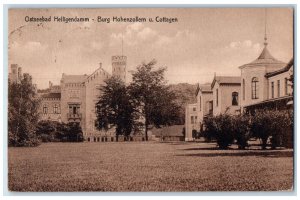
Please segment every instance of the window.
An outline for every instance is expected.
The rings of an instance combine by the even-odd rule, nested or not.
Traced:
[[[243,89],[242,87],[243,90],[243,100],[245,100],[245,80],[243,78],[242,85]]]
[[[285,78],[285,95],[288,95],[288,78]]]
[[[200,112],[202,108],[201,107],[201,95],[200,97],[200,101],[199,99],[200,105]]]
[[[196,108],[194,106],[193,111],[196,111]]]
[[[80,112],[80,105],[76,104],[72,104],[74,105],[69,105],[69,114],[79,114]]]
[[[194,122],[196,125],[197,121],[197,116],[195,116],[195,120]]]
[[[216,106],[218,106],[218,89],[216,89]]]
[[[55,104],[53,108],[53,110],[54,114],[58,114],[59,112],[58,108],[59,110],[59,108],[57,104]]]
[[[46,114],[48,113],[48,110],[47,105],[44,105],[43,108],[43,113]]]
[[[252,99],[258,99],[259,98],[258,94],[259,84],[258,78],[254,77],[253,79],[252,77]]]
[[[280,80],[277,80],[277,94],[279,98],[280,96]]]
[[[191,116],[191,124],[194,124],[194,116]]]
[[[232,95],[232,104],[233,106],[237,106],[238,104],[238,92],[233,92]]]
[[[274,98],[274,82],[271,82],[271,98]]]

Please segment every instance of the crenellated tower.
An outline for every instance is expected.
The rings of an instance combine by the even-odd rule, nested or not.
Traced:
[[[120,78],[125,84],[126,80],[126,69],[127,57],[122,55],[123,56],[112,56],[112,76],[113,76]]]

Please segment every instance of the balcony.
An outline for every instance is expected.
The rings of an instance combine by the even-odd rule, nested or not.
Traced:
[[[82,119],[82,114],[81,113],[77,114],[68,113],[67,115],[68,119],[68,120],[73,119]]]

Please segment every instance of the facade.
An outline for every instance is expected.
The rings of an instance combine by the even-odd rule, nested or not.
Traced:
[[[48,120],[61,122],[61,93],[60,86],[56,85],[56,86],[49,82],[49,88],[46,90],[42,90],[38,91],[38,97],[39,97],[41,101],[40,110],[40,116],[41,120]]]
[[[240,113],[240,104],[239,100],[240,90],[240,77],[232,76],[215,76],[211,84],[198,85],[196,92],[197,103],[193,104],[187,104],[186,109],[185,126],[186,134],[185,141],[190,141],[194,140],[193,132],[198,132],[203,130],[203,119],[209,115],[216,116],[222,114],[229,114],[234,115]]]
[[[267,81],[267,88],[265,88],[267,91],[267,98],[256,102],[256,103],[246,105],[243,107],[243,111],[246,112],[251,112],[255,110],[256,109],[279,109],[279,110],[292,108],[292,106],[287,105],[292,102],[293,102],[293,90],[291,86],[290,78],[293,74],[293,68],[294,62],[291,58],[290,62],[280,69],[270,72],[266,73],[264,77]]]
[[[192,141],[193,139],[193,132],[195,129],[196,131],[199,126],[198,121],[197,108],[197,104],[187,104],[185,114],[185,141]]]
[[[265,46],[263,50],[257,59],[250,63],[240,66],[241,72],[241,81],[242,85],[241,90],[242,93],[241,104],[242,111],[246,111],[261,107],[266,107],[267,104],[270,104],[270,106],[275,108],[277,103],[281,102],[286,105],[287,102],[292,99],[292,89],[289,80],[290,77],[293,73],[293,59],[287,64],[276,59],[271,55],[267,48],[267,43],[265,40]]]
[[[96,103],[100,95],[100,89],[105,83],[104,81],[112,76],[116,76],[125,82],[126,78],[126,56],[112,56],[112,75],[105,71],[102,67],[101,62],[99,68],[89,75],[73,75],[63,74],[59,85],[54,87],[50,81],[49,88],[45,90],[40,90],[38,94],[41,100],[40,112],[41,114],[41,120],[49,120],[67,123],[72,122],[79,123],[82,129],[84,137],[87,141],[93,141],[97,142],[102,141],[105,137],[105,141],[115,141],[115,132],[113,128],[108,131],[100,131],[95,128],[96,112]]]
[[[196,109],[197,113],[198,124],[197,131],[200,131],[203,127],[203,119],[208,115],[212,114],[213,112],[213,93],[211,89],[211,84],[206,84],[202,85],[198,84],[196,92],[196,97],[197,101],[196,105],[197,105]]]
[[[215,116],[226,113],[227,114],[239,114],[240,112],[240,105],[239,101],[240,89],[241,84],[240,83],[240,77],[234,76],[215,76],[211,85],[211,89],[213,92],[213,116]]]

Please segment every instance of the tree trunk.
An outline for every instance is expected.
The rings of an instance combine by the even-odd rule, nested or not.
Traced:
[[[148,141],[148,132],[147,134],[148,127],[147,120],[145,120],[145,140]]]

